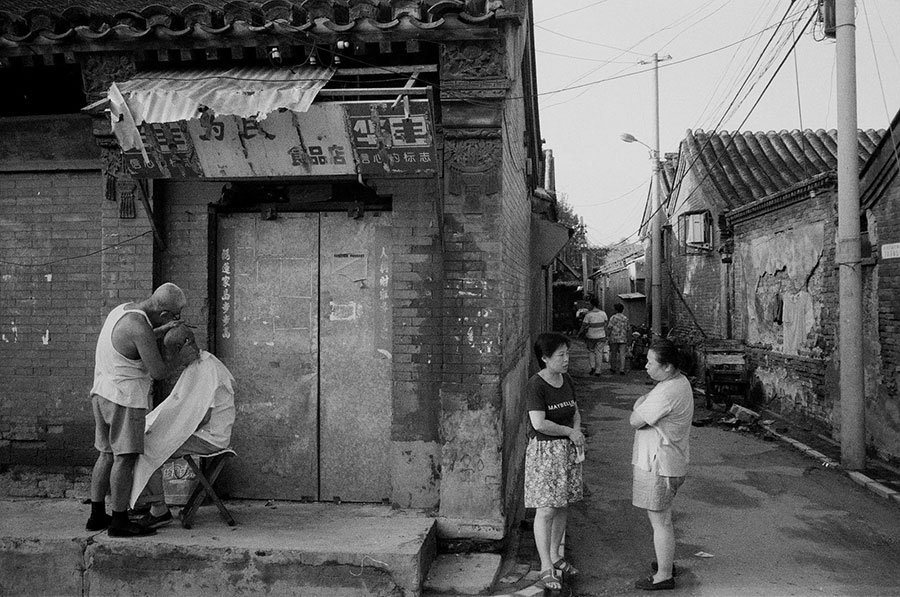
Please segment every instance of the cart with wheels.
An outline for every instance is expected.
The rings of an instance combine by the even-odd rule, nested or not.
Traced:
[[[726,411],[735,402],[746,402],[750,382],[746,351],[742,342],[737,340],[711,340],[704,347],[706,407],[711,410],[713,403],[724,403]]]

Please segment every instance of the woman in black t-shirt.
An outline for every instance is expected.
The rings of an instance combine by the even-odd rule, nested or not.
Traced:
[[[582,464],[585,439],[580,429],[581,421],[572,380],[567,373],[569,354],[569,337],[555,333],[543,333],[538,336],[533,349],[542,369],[530,379],[526,386],[526,408],[530,419],[525,465],[525,508],[535,508],[534,533],[536,545],[541,562],[540,580],[547,589],[560,590],[562,574],[576,575],[578,571],[564,559],[560,551],[566,528],[568,505],[582,500]]]

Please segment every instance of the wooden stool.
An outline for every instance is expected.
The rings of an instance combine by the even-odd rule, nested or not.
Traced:
[[[187,454],[183,457],[196,476],[199,482],[181,511],[180,515],[183,527],[187,529],[192,528],[194,515],[202,503],[206,494],[210,497],[229,526],[235,526],[235,521],[226,507],[214,490],[213,486],[227,459],[237,454],[230,448],[209,454]],[[207,465],[208,473],[204,475],[199,459],[211,459]]]

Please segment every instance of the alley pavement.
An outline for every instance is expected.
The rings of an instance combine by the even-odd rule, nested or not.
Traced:
[[[708,596],[900,596],[900,477],[889,467],[873,466],[870,472],[852,473],[840,469],[838,450],[824,438],[775,420],[767,427],[728,424],[723,405],[706,411],[704,398],[698,394],[691,438],[692,461],[688,479],[675,500],[676,562],[679,571],[675,589],[665,594]],[[633,582],[650,574],[650,562],[654,560],[651,529],[645,513],[632,507],[630,458],[633,433],[627,418],[634,401],[652,388],[644,371],[631,371],[626,375],[588,376],[586,352],[574,345],[569,370],[577,384],[587,439],[587,459],[585,463],[585,500],[570,509],[566,555],[582,573],[563,588],[562,596],[644,595]],[[516,553],[501,570],[501,579],[493,594],[526,597],[545,594],[535,583],[538,565],[529,520],[525,521]]]

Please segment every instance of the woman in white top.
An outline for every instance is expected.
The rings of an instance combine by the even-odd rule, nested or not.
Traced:
[[[635,430],[632,459],[633,473],[633,505],[646,510],[653,530],[654,545],[657,558],[654,575],[636,581],[635,588],[646,590],[673,589],[675,538],[672,520],[672,504],[678,489],[684,482],[689,460],[689,437],[693,415],[693,393],[689,382],[679,369],[685,360],[678,348],[669,340],[659,340],[653,344],[648,352],[646,370],[657,385],[647,394],[637,400],[630,416],[630,424]]]

